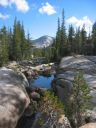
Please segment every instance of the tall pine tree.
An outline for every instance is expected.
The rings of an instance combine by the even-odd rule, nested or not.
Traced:
[[[7,30],[5,26],[3,26],[0,32],[0,65],[2,65],[8,62],[9,55],[8,52],[9,48],[8,50],[8,35]]]
[[[93,25],[92,30],[92,42],[94,47],[93,50],[93,54],[96,55],[96,21]]]
[[[60,48],[60,55],[63,56],[67,55],[68,50],[67,43],[67,38],[66,33],[65,22],[64,9],[62,11],[62,17],[61,30],[61,35]]]
[[[87,52],[86,49],[87,51],[86,46],[87,38],[87,34],[85,30],[85,26],[84,24],[81,30],[81,53],[85,55],[87,54]]]
[[[60,49],[61,45],[60,47],[61,43],[61,32],[60,23],[60,19],[58,17],[58,26],[56,36],[55,48],[56,50],[54,51],[56,51],[55,55],[57,59],[60,57]]]
[[[74,37],[75,33],[74,29],[72,25],[69,26],[68,37],[68,43],[69,51],[69,55],[71,53],[75,53],[75,48]]]

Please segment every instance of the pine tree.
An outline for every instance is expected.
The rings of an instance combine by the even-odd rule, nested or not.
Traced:
[[[67,55],[68,50],[67,43],[66,29],[65,26],[65,21],[64,12],[64,8],[62,11],[62,17],[61,30],[61,35],[60,48],[60,55],[63,56]]]
[[[87,39],[87,44],[86,49],[87,55],[93,55],[93,45],[91,33],[89,33]]]
[[[56,38],[55,40],[54,38],[53,43],[51,47],[51,62],[54,61],[52,62],[57,61],[58,61],[59,57],[59,47],[56,43]],[[60,43],[59,41],[58,43]]]
[[[74,42],[75,42],[75,47],[74,45],[75,52],[76,54],[80,54],[81,52],[81,41],[80,37],[81,39],[80,32],[80,28],[77,28],[76,30]]]
[[[86,55],[86,44],[87,38],[87,34],[85,30],[85,26],[84,24],[81,30],[81,53],[85,55]]]
[[[17,21],[15,17],[13,32],[13,59],[16,60],[22,60],[26,58],[26,54],[25,56],[26,52],[26,49],[28,49],[27,46],[28,48],[27,44],[27,41],[25,37],[25,33],[23,24],[21,25],[20,21]]]
[[[23,22],[21,26],[20,24],[21,37],[21,46],[20,44],[21,50],[21,54],[23,60],[25,57],[26,46],[25,33],[23,24]]]
[[[96,21],[93,25],[92,30],[92,42],[94,47],[93,52],[94,55],[96,55]]]
[[[7,31],[5,26],[3,26],[0,32],[0,62],[1,64],[0,65],[2,65],[8,62],[8,56],[9,58],[8,51],[8,36]]]
[[[13,35],[11,27],[9,30],[8,28],[8,44],[9,54],[8,52],[9,56],[9,60],[12,60],[13,58]]]
[[[27,39],[25,45],[25,57],[26,59],[30,59],[31,58],[32,50],[32,43],[30,39],[30,34],[28,32],[27,37]]]
[[[31,56],[31,43],[29,35],[28,36],[26,39],[25,32],[23,24],[21,24],[19,20],[18,22],[16,18],[15,17],[13,28],[13,31],[12,29],[12,28],[11,28],[7,30],[5,26],[0,29],[0,63],[1,63],[0,65],[3,65],[1,64],[7,63],[8,60],[16,60],[16,61],[25,59],[29,59]]]
[[[74,29],[72,25],[69,26],[68,37],[68,41],[69,53],[75,53],[75,48],[74,37],[75,33]]]
[[[18,19],[15,18],[13,32],[13,59],[16,60],[21,60],[21,37],[20,39],[21,33],[20,29],[21,25],[20,27],[20,22],[16,20]]]
[[[54,51],[56,51],[55,55],[57,59],[59,58],[60,54],[60,50],[61,38],[61,34],[60,23],[60,19],[58,17],[58,26],[56,36],[55,48],[56,50]]]
[[[78,73],[74,78],[73,85],[73,91],[72,98],[73,98],[71,106],[73,113],[72,115],[74,116],[73,120],[74,120],[76,128],[77,128],[81,125],[82,125],[83,114],[87,111],[86,110],[90,108],[90,98],[91,100],[90,92],[89,88],[84,78],[82,73]]]

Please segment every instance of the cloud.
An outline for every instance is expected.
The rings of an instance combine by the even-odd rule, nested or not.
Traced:
[[[39,12],[42,14],[46,13],[47,15],[51,15],[56,13],[56,11],[54,7],[50,4],[47,2],[40,8],[39,7]]]
[[[4,6],[8,6],[9,5],[8,0],[0,0],[0,5]]]
[[[0,19],[3,19],[4,20],[9,18],[11,16],[9,15],[0,13]]]
[[[81,19],[77,19],[77,18],[73,16],[71,17],[65,21],[69,24],[73,24],[74,26],[82,28],[83,26],[84,25],[85,25],[85,29],[89,34],[89,32],[92,28],[93,22],[87,17],[89,16],[85,16]]]
[[[29,10],[29,6],[27,1],[25,0],[0,0],[0,5],[5,7],[10,6],[13,4],[15,4],[18,11],[25,12],[27,12]]]
[[[15,3],[18,10],[23,12],[27,12],[29,9],[29,8],[28,4],[26,0],[14,0],[14,4]]]

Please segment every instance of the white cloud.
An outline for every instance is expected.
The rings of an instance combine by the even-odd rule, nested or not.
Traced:
[[[81,19],[77,19],[77,18],[73,16],[71,17],[65,21],[69,24],[73,24],[74,26],[82,28],[83,26],[84,25],[85,25],[85,29],[89,34],[89,32],[92,28],[93,22],[87,17],[89,16],[85,16]]]
[[[5,7],[10,6],[13,4],[15,4],[18,11],[25,12],[27,12],[29,10],[29,6],[27,1],[25,0],[0,0],[0,5]]]
[[[28,4],[26,0],[14,0],[14,2],[16,5],[18,10],[23,12],[27,12],[29,9],[29,8]]]
[[[50,4],[47,2],[40,8],[39,7],[39,12],[42,14],[46,13],[47,15],[51,15],[56,13],[56,11],[54,7]]]
[[[3,19],[4,20],[9,18],[11,16],[9,15],[0,13],[0,19]]]

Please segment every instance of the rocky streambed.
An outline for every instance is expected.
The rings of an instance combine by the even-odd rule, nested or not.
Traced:
[[[92,102],[93,108],[90,110],[88,110],[88,115],[90,118],[90,122],[96,122],[96,86],[95,88],[96,82],[96,70],[95,72],[96,66],[96,57],[94,56],[85,56],[77,55],[79,56],[74,56],[64,57],[61,61],[61,62],[56,71],[55,77],[53,80],[53,77],[50,81],[52,80],[52,88],[55,93],[59,98],[60,99],[59,101],[56,99],[54,97],[50,92],[50,90],[48,93],[49,87],[48,85],[47,89],[46,89],[41,86],[33,87],[33,81],[39,78],[40,78],[39,74],[42,75],[49,77],[50,73],[54,74],[54,70],[52,70],[56,67],[52,64],[45,66],[47,65],[42,65],[34,67],[28,62],[27,64],[23,62],[21,63],[14,62],[9,64],[6,69],[0,69],[1,74],[0,75],[0,97],[1,97],[0,104],[1,102],[0,111],[2,114],[2,111],[4,116],[6,113],[7,112],[9,113],[10,109],[7,111],[3,111],[2,110],[2,105],[1,101],[5,101],[6,97],[9,100],[6,104],[8,103],[13,108],[16,108],[12,111],[14,111],[14,114],[11,118],[9,114],[8,119],[6,116],[5,116],[4,117],[3,124],[1,123],[3,118],[1,114],[0,118],[0,123],[2,126],[0,125],[0,128],[71,128],[70,124],[67,118],[64,113],[64,106],[62,110],[62,105],[60,104],[58,105],[57,100],[58,102],[61,100],[64,103],[68,102],[72,89],[72,82],[76,73],[79,71],[83,71],[84,75],[84,77],[90,88],[90,93],[92,96],[91,104]],[[14,118],[14,122],[12,122],[12,117],[17,117],[15,118]],[[14,95],[16,94],[15,100],[12,96]],[[18,102],[19,97],[20,98],[20,102]],[[5,98],[1,96],[6,95],[5,96]],[[18,111],[22,113],[18,114]],[[43,82],[41,78],[41,83]],[[23,109],[21,110],[21,105]],[[92,124],[87,124],[90,126]],[[4,104],[5,106],[9,107],[8,106]],[[6,89],[5,87],[7,87],[7,91]],[[12,98],[8,98],[8,96],[10,97]],[[86,128],[87,125],[86,124],[85,127]],[[38,85],[40,82],[39,80]],[[56,106],[59,106],[59,110],[58,107]],[[9,118],[9,121],[5,121],[8,120]],[[18,91],[19,89],[20,93]],[[16,105],[13,107],[12,106]]]
[[[46,127],[54,128],[52,127],[61,128],[63,127],[68,128],[66,127],[71,128],[70,124],[67,118],[68,117],[65,117],[64,113],[61,108],[57,109],[55,107],[54,100],[53,102],[54,97],[55,96],[51,95],[50,90],[48,93],[48,89],[37,87],[30,86],[30,80],[35,79],[38,77],[40,71],[40,75],[41,73],[41,69],[39,70],[34,70],[33,67],[29,67],[28,65],[19,65],[19,64],[15,62],[8,65],[7,68],[1,68],[0,71],[0,104],[1,104],[0,108],[0,128],[48,128]],[[57,103],[58,105],[57,98],[55,103]],[[6,107],[6,111],[4,111],[5,109]],[[4,101],[4,104],[2,104],[3,103]]]

